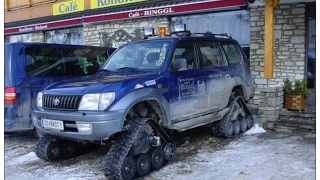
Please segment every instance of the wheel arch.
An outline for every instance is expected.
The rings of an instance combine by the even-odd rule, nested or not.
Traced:
[[[136,90],[134,91],[129,93],[124,96],[109,109],[112,110],[125,110],[125,112],[122,119],[125,121],[127,116],[131,109],[139,110],[138,111],[138,113],[143,114],[143,108],[147,108],[148,110],[146,117],[150,117],[152,113],[158,116],[159,120],[159,122],[166,126],[168,125],[169,121],[168,115],[169,109],[168,110],[169,105],[167,101],[160,91],[156,89],[152,88],[145,88],[143,89]]]

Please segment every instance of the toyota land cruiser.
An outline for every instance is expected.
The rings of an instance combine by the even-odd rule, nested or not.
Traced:
[[[224,34],[201,33],[193,34],[186,31],[155,38],[149,38],[136,42],[129,43],[118,49],[107,61],[103,67],[94,75],[72,80],[55,83],[48,86],[37,95],[37,109],[33,111],[33,120],[35,125],[44,135],[38,142],[36,152],[38,157],[48,161],[52,161],[75,156],[89,144],[109,141],[113,143],[108,152],[103,169],[104,176],[119,179],[131,179],[147,175],[151,171],[160,168],[175,158],[176,152],[176,146],[168,134],[168,130],[183,131],[207,124],[212,124],[212,132],[222,137],[231,137],[247,131],[253,124],[253,118],[245,103],[254,95],[254,87],[252,81],[249,63],[236,40]]]

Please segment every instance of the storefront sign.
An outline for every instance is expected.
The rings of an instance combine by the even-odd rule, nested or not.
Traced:
[[[109,7],[121,5],[124,5],[131,4],[139,2],[147,1],[149,0],[91,0],[91,9],[93,9]]]
[[[61,21],[57,21],[53,22],[39,24],[33,25],[16,27],[12,28],[5,28],[4,32],[6,36],[8,34],[13,34],[29,32],[42,30],[46,30],[55,28],[72,26],[79,25],[81,25],[81,20],[80,18],[76,18],[74,19],[70,19]]]
[[[246,0],[216,0],[214,1],[193,3],[181,4],[171,5],[165,6],[158,8],[152,8],[144,9],[136,11],[129,11],[113,13],[103,14],[91,16],[84,17],[83,22],[85,23],[89,23],[102,22],[114,20],[126,19],[141,18],[146,17],[166,15],[173,14],[182,14],[190,12],[191,13],[210,11],[215,10],[213,9],[230,8],[235,8],[237,7],[246,5]]]
[[[82,11],[84,10],[84,0],[72,0],[74,1],[69,1],[61,3],[54,4],[53,7],[53,15],[59,15],[71,13]]]

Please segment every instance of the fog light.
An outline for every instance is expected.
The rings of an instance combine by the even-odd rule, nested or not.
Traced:
[[[92,127],[91,123],[87,122],[76,122],[77,126],[78,132],[91,132],[92,131]]]
[[[148,28],[144,29],[144,34],[145,36],[149,36],[154,35],[154,29],[152,28]]]
[[[186,30],[186,25],[184,24],[175,24],[174,27],[174,32],[185,32]]]

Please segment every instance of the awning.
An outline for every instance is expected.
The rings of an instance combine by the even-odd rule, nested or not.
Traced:
[[[83,23],[90,23],[103,22],[117,20],[131,19],[148,17],[157,16],[174,15],[190,13],[204,12],[211,11],[219,9],[219,10],[235,8],[237,7],[246,5],[246,0],[211,0],[207,1],[190,2],[181,4],[171,4],[167,3],[166,5],[155,7],[149,7],[141,9],[123,11],[121,12],[106,13],[102,14],[87,16],[83,17]]]
[[[78,16],[72,15],[72,18],[61,19],[59,16],[59,20],[51,19],[55,17],[46,18],[52,21],[47,21],[45,17],[41,19],[39,23],[34,23],[33,19],[22,23],[18,23],[20,26],[12,26],[5,24],[4,35],[25,33],[35,31],[46,30],[70,27],[79,26],[86,24],[104,22],[118,20],[133,19],[149,17],[160,16],[177,15],[186,14],[227,10],[238,8],[242,6],[246,6],[247,0],[179,0],[175,1],[167,1],[153,2],[146,4],[141,4],[133,6],[122,7],[106,9],[92,10],[78,14]],[[27,24],[25,23],[30,22]]]

